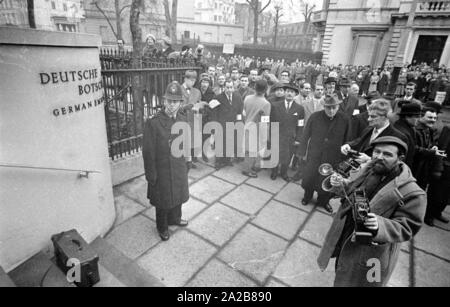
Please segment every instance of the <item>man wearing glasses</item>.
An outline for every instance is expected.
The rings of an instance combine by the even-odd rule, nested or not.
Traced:
[[[391,112],[391,105],[389,101],[384,99],[380,99],[373,102],[369,107],[369,126],[363,133],[361,137],[341,147],[341,152],[347,156],[350,150],[354,150],[361,153],[358,162],[363,163],[369,162],[371,160],[370,156],[372,155],[372,148],[371,143],[380,137],[391,136],[396,137],[408,144],[408,140],[406,136],[391,125],[388,116]]]

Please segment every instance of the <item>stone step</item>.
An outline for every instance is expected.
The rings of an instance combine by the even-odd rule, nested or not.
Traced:
[[[117,249],[102,238],[97,238],[90,246],[95,249],[100,259],[100,264],[118,281],[125,286],[130,287],[164,287],[164,285],[156,278],[147,273],[147,272]]]
[[[140,267],[110,244],[104,240],[99,238],[90,245],[99,256],[99,266],[100,282],[93,287],[163,287],[164,285],[159,280],[148,274]],[[69,282],[63,272],[58,268],[52,254],[40,252],[12,271],[8,275],[4,274],[0,270],[0,287],[6,286],[29,287],[76,287],[74,284]]]
[[[6,273],[0,265],[0,288],[7,288],[16,287],[14,283]]]
[[[17,287],[75,287],[75,285],[68,282],[65,275],[56,265],[52,260],[50,255],[43,252],[40,252],[9,273],[10,277]]]

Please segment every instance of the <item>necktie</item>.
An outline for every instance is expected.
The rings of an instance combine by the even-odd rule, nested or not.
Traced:
[[[286,104],[286,112],[289,113],[290,109],[290,104],[288,101]]]
[[[373,132],[370,142],[372,143],[377,137],[379,133],[377,129],[376,128]]]

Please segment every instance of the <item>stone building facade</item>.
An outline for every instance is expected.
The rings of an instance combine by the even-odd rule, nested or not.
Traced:
[[[318,31],[317,39],[319,43],[318,49],[322,50],[324,54],[323,59],[324,64],[343,64],[381,66],[385,64],[401,64],[410,63],[414,61],[431,63],[435,59],[439,64],[450,65],[450,1],[402,0],[324,0],[323,10],[315,13],[313,21]],[[414,11],[415,16],[411,28],[405,27],[414,4],[418,5]]]
[[[85,19],[84,2],[83,0],[34,0],[34,12],[36,27],[37,29],[44,30],[70,32],[85,32],[84,23]],[[0,25],[19,27],[22,28],[29,27],[28,17],[27,2],[26,0],[5,0],[0,3]]]

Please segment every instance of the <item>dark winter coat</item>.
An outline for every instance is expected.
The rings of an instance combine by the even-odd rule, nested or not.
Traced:
[[[351,141],[349,144],[353,150],[364,153],[370,156],[372,155],[372,147],[370,141],[374,130],[375,129],[371,127],[367,127],[363,132],[361,137]],[[389,136],[393,136],[398,138],[407,143],[407,137],[391,125],[389,125],[383,132],[379,134],[377,138]]]
[[[430,149],[435,146],[434,139],[434,131],[423,124],[419,122],[416,128],[416,151],[413,164],[412,170],[414,175],[417,179],[420,186],[425,190],[430,180],[431,169],[437,158],[434,150]]]
[[[179,206],[185,203],[189,200],[188,173],[185,157],[176,158],[172,154],[171,150],[172,142],[180,135],[171,135],[172,126],[177,122],[187,122],[187,117],[179,113],[176,121],[170,118],[164,111],[161,111],[152,118],[147,121],[145,127],[143,143],[143,154],[145,171],[145,175],[148,182],[148,197],[152,205],[159,209],[171,209]]]
[[[339,256],[335,286],[386,286],[394,270],[399,256],[401,243],[411,240],[418,232],[422,226],[425,214],[427,201],[425,192],[419,188],[414,179],[409,168],[402,162],[401,167],[401,174],[382,188],[370,201],[371,212],[379,216],[379,230],[373,241],[379,245],[363,245],[351,242],[350,237],[346,239],[340,250],[335,250],[342,234],[348,217],[345,206],[341,207],[335,216],[333,223],[327,235],[318,259],[319,268],[324,271],[327,267],[331,258],[335,256]],[[368,260],[377,258],[381,263],[381,283],[369,283],[367,279],[368,271],[374,267]],[[368,168],[361,170],[360,175],[355,177],[355,181],[348,186],[347,191],[349,193],[360,185],[368,174]]]
[[[319,174],[318,169],[324,163],[328,163],[335,167],[342,161],[344,157],[341,153],[341,147],[348,142],[351,135],[350,121],[346,114],[339,111],[332,121],[326,114],[323,110],[312,114],[306,125],[301,138],[299,149],[299,156],[303,157],[307,155],[307,164],[304,175],[303,183],[303,187],[309,189],[314,189],[321,192],[321,185],[324,177]]]
[[[395,124],[394,123],[399,120],[399,115],[397,115],[401,112],[401,108],[400,103],[403,99],[404,98],[399,98],[395,100],[394,100],[392,104],[392,107],[393,111],[391,115],[390,116],[391,123]],[[410,103],[415,103],[421,105],[422,105],[421,101],[414,98],[410,100]]]
[[[389,79],[387,75],[385,74],[383,74],[380,80],[377,85],[377,91],[382,95],[388,91],[389,83]]]
[[[232,98],[232,102],[230,103],[225,93],[221,94],[215,97],[220,103],[220,105],[213,109],[211,113],[212,113],[212,120],[216,121],[220,123],[225,130],[226,126],[226,123],[229,122],[233,123],[237,121],[238,115],[242,116],[243,110],[243,101],[239,93],[234,92]]]
[[[286,105],[285,100],[279,100],[272,104],[271,115],[271,122],[275,123],[279,123],[279,141],[280,163],[284,165],[289,165],[291,159],[295,150],[294,142],[299,142],[304,128],[305,122],[304,120],[305,116],[304,108],[293,101],[289,111],[286,110]]]
[[[369,123],[368,121],[369,115],[367,111],[365,111],[357,115],[352,118],[352,139],[356,139],[362,136],[364,130],[368,128],[369,127]]]
[[[209,103],[210,101],[214,99],[215,95],[215,94],[211,87],[208,87],[208,88],[205,93],[201,92],[201,90],[200,89],[201,95],[201,101]]]
[[[395,128],[406,136],[407,139],[408,151],[404,162],[411,168],[413,167],[413,163],[416,150],[416,133],[414,127],[411,127],[405,119],[400,119],[395,123],[394,128]]]
[[[354,116],[355,110],[358,110],[359,103],[359,99],[355,96],[350,94],[344,99],[341,92],[337,93],[339,100],[343,102],[340,106],[340,110],[345,113],[350,117]]]

